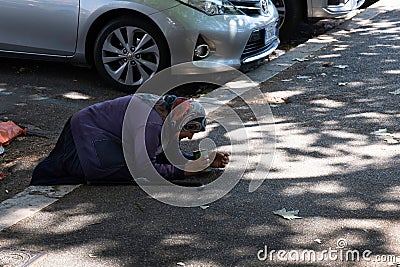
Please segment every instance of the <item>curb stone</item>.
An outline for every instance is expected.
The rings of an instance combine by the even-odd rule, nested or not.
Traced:
[[[30,216],[51,204],[55,202],[67,194],[71,192],[81,185],[75,185],[73,186],[30,186],[20,193],[16,195],[12,198],[4,201],[0,204],[0,231],[1,231],[13,225],[19,221],[26,218]]]

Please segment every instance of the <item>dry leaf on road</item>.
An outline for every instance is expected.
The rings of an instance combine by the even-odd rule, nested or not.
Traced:
[[[329,67],[335,64],[333,63],[335,62],[325,62],[321,65],[324,67]]]
[[[400,142],[399,140],[394,138],[393,136],[390,136],[386,138],[383,140],[389,144],[399,144]]]
[[[266,98],[267,103],[272,104],[285,104],[289,102],[288,98],[286,97],[281,97],[271,96],[267,95]]]
[[[310,60],[306,58],[295,58],[291,60],[295,61],[302,62]]]
[[[333,68],[345,69],[349,67],[348,65],[337,65],[332,67],[335,67]]]
[[[284,207],[283,209],[275,211],[273,211],[273,214],[283,217],[285,219],[290,220],[303,218],[298,216],[299,210],[289,211],[287,211]]]
[[[391,94],[395,95],[399,95],[400,93],[400,89],[398,89],[392,92],[388,92]]]
[[[387,132],[387,129],[385,128],[381,128],[383,129],[380,129],[376,131],[370,133],[370,134],[384,136],[390,136],[391,134]]]

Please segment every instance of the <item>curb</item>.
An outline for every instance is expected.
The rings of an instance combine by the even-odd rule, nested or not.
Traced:
[[[0,204],[0,232],[5,229],[30,216],[53,203],[67,194],[71,192],[81,185],[75,185],[73,186],[30,186],[20,193],[16,195],[12,198],[4,201]]]

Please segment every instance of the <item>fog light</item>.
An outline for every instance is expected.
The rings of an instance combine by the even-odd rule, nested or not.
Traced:
[[[202,59],[206,58],[210,53],[210,47],[206,44],[201,44],[196,47],[194,51],[194,55],[199,58]]]

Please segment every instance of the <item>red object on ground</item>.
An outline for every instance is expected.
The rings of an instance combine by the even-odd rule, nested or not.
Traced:
[[[0,122],[0,146],[5,145],[6,145],[13,139],[18,136],[22,134],[26,134],[26,129],[23,129],[11,121],[6,121],[8,122]]]

